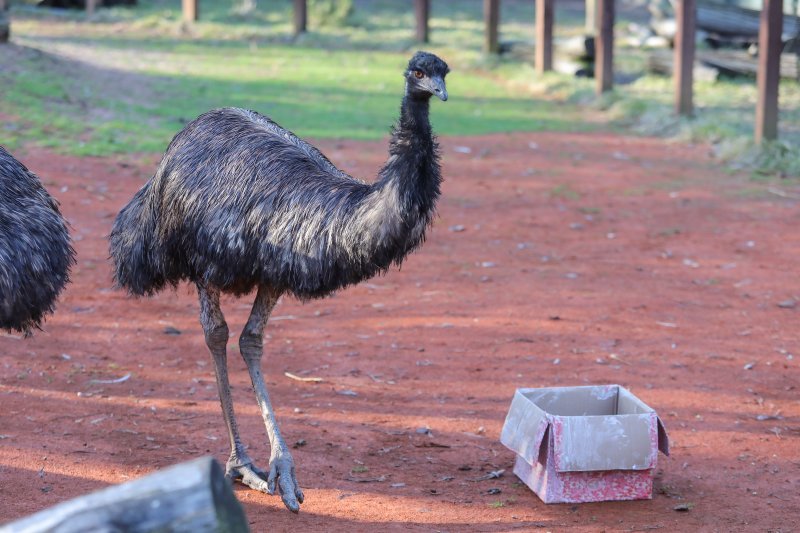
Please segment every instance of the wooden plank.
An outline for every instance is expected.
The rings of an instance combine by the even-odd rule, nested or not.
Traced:
[[[500,0],[484,0],[484,10],[485,32],[483,49],[485,53],[491,54],[495,54],[499,52],[499,29],[500,7]]]
[[[536,31],[536,45],[535,68],[538,73],[541,73],[552,70],[553,66],[553,0],[536,0],[536,11],[535,15]]]
[[[192,532],[213,531],[248,532],[247,520],[220,465],[212,457],[204,457],[155,472],[145,477],[101,490],[60,504],[20,520],[0,526],[0,533],[43,533],[48,532],[73,533],[93,531],[179,531]]]
[[[294,35],[297,36],[307,31],[308,10],[307,1],[305,0],[294,0]]]
[[[611,90],[613,86],[613,49],[614,39],[613,30],[615,13],[614,6],[614,0],[597,0],[597,10],[598,16],[595,63],[596,93],[599,94]]]
[[[196,22],[199,18],[199,0],[182,0],[182,6],[183,20],[187,22]]]
[[[781,31],[783,27],[783,0],[763,0],[763,7],[761,13],[759,39],[759,68],[757,76],[758,98],[756,112],[755,137],[756,142],[760,144],[765,140],[777,139],[779,83],[780,67],[780,58],[782,45],[781,38]]]
[[[676,23],[677,29],[674,48],[675,66],[674,84],[675,88],[675,113],[684,116],[691,116],[693,112],[693,79],[695,48],[696,18],[696,5],[695,0],[678,0],[676,7]]]
[[[430,0],[414,0],[414,7],[416,23],[416,41],[423,43],[429,43],[429,26],[430,4]]]

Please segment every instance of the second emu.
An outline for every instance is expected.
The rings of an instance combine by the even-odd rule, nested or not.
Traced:
[[[261,372],[262,336],[267,321],[281,294],[291,294],[303,300],[321,297],[385,271],[393,264],[399,265],[422,242],[435,214],[441,179],[438,148],[429,123],[429,98],[448,99],[444,79],[449,70],[446,63],[431,53],[419,52],[412,57],[405,72],[405,92],[389,145],[389,156],[374,183],[366,184],[337,169],[320,151],[266,117],[252,111],[230,108],[209,111],[191,122],[172,140],[154,176],[118,215],[110,237],[110,250],[115,266],[115,281],[134,295],[149,295],[185,279],[197,285],[200,303],[200,318],[215,366],[219,395],[232,450],[226,467],[228,475],[257,490],[272,493],[279,489],[285,506],[296,513],[304,498],[295,476],[295,466],[286,442],[282,438]],[[270,442],[271,452],[268,471],[256,467],[239,438],[227,371],[226,353],[229,331],[219,304],[221,291],[241,295],[258,289],[250,317],[239,339],[240,351],[246,363]]]
[[[66,222],[60,212],[57,202],[50,196],[36,176],[4,149],[0,146],[0,329],[19,331],[29,336],[33,328],[40,327],[45,315],[53,311],[57,298],[69,280],[69,271],[75,260]]]

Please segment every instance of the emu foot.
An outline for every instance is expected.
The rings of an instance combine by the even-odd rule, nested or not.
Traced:
[[[299,487],[295,477],[293,460],[289,457],[282,457],[271,460],[269,474],[250,462],[243,464],[237,461],[229,460],[226,469],[226,476],[233,481],[237,481],[255,490],[273,495],[277,485],[283,502],[290,511],[297,513],[304,498],[303,492]]]
[[[297,482],[295,474],[295,467],[292,457],[288,454],[270,459],[270,470],[267,479],[268,490],[270,494],[274,494],[277,485],[283,502],[290,511],[297,513],[300,505],[304,499],[304,495]]]

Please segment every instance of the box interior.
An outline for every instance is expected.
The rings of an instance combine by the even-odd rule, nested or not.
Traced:
[[[525,396],[538,407],[547,413],[558,416],[598,416],[640,414],[651,412],[649,408],[626,390],[616,386],[590,386],[586,387],[579,387],[540,389],[526,392]]]

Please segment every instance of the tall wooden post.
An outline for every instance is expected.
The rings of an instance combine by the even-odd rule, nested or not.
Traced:
[[[500,0],[484,0],[484,15],[485,27],[484,52],[494,54],[499,53],[499,42],[498,38],[499,34]]]
[[[10,0],[0,0],[0,43],[7,42],[10,36],[10,19],[8,11],[10,6]]]
[[[676,8],[676,31],[674,51],[674,64],[675,112],[680,115],[689,116],[693,115],[693,71],[695,52],[696,6],[696,0],[678,0]]]
[[[199,18],[199,0],[182,0],[182,6],[183,20],[187,22],[196,22]]]
[[[97,3],[98,5],[98,0],[85,0],[85,6],[86,14],[89,16],[93,15],[96,9]]]
[[[427,43],[429,42],[429,24],[430,4],[430,0],[414,0],[414,7],[416,22],[416,39],[418,42]]]
[[[613,30],[615,13],[614,6],[614,0],[597,0],[597,8],[598,20],[596,44],[595,63],[596,93],[599,94],[610,90],[613,86],[613,49],[614,39]]]
[[[307,31],[307,0],[294,0],[294,35],[296,36]]]
[[[783,25],[783,0],[764,0],[760,18],[759,45],[758,49],[759,59],[759,66],[757,76],[758,98],[756,112],[755,137],[756,142],[760,144],[765,140],[777,139],[779,81],[780,70],[781,36]]]
[[[552,70],[553,42],[553,0],[536,0],[536,30],[535,67],[537,72],[541,73]]]

